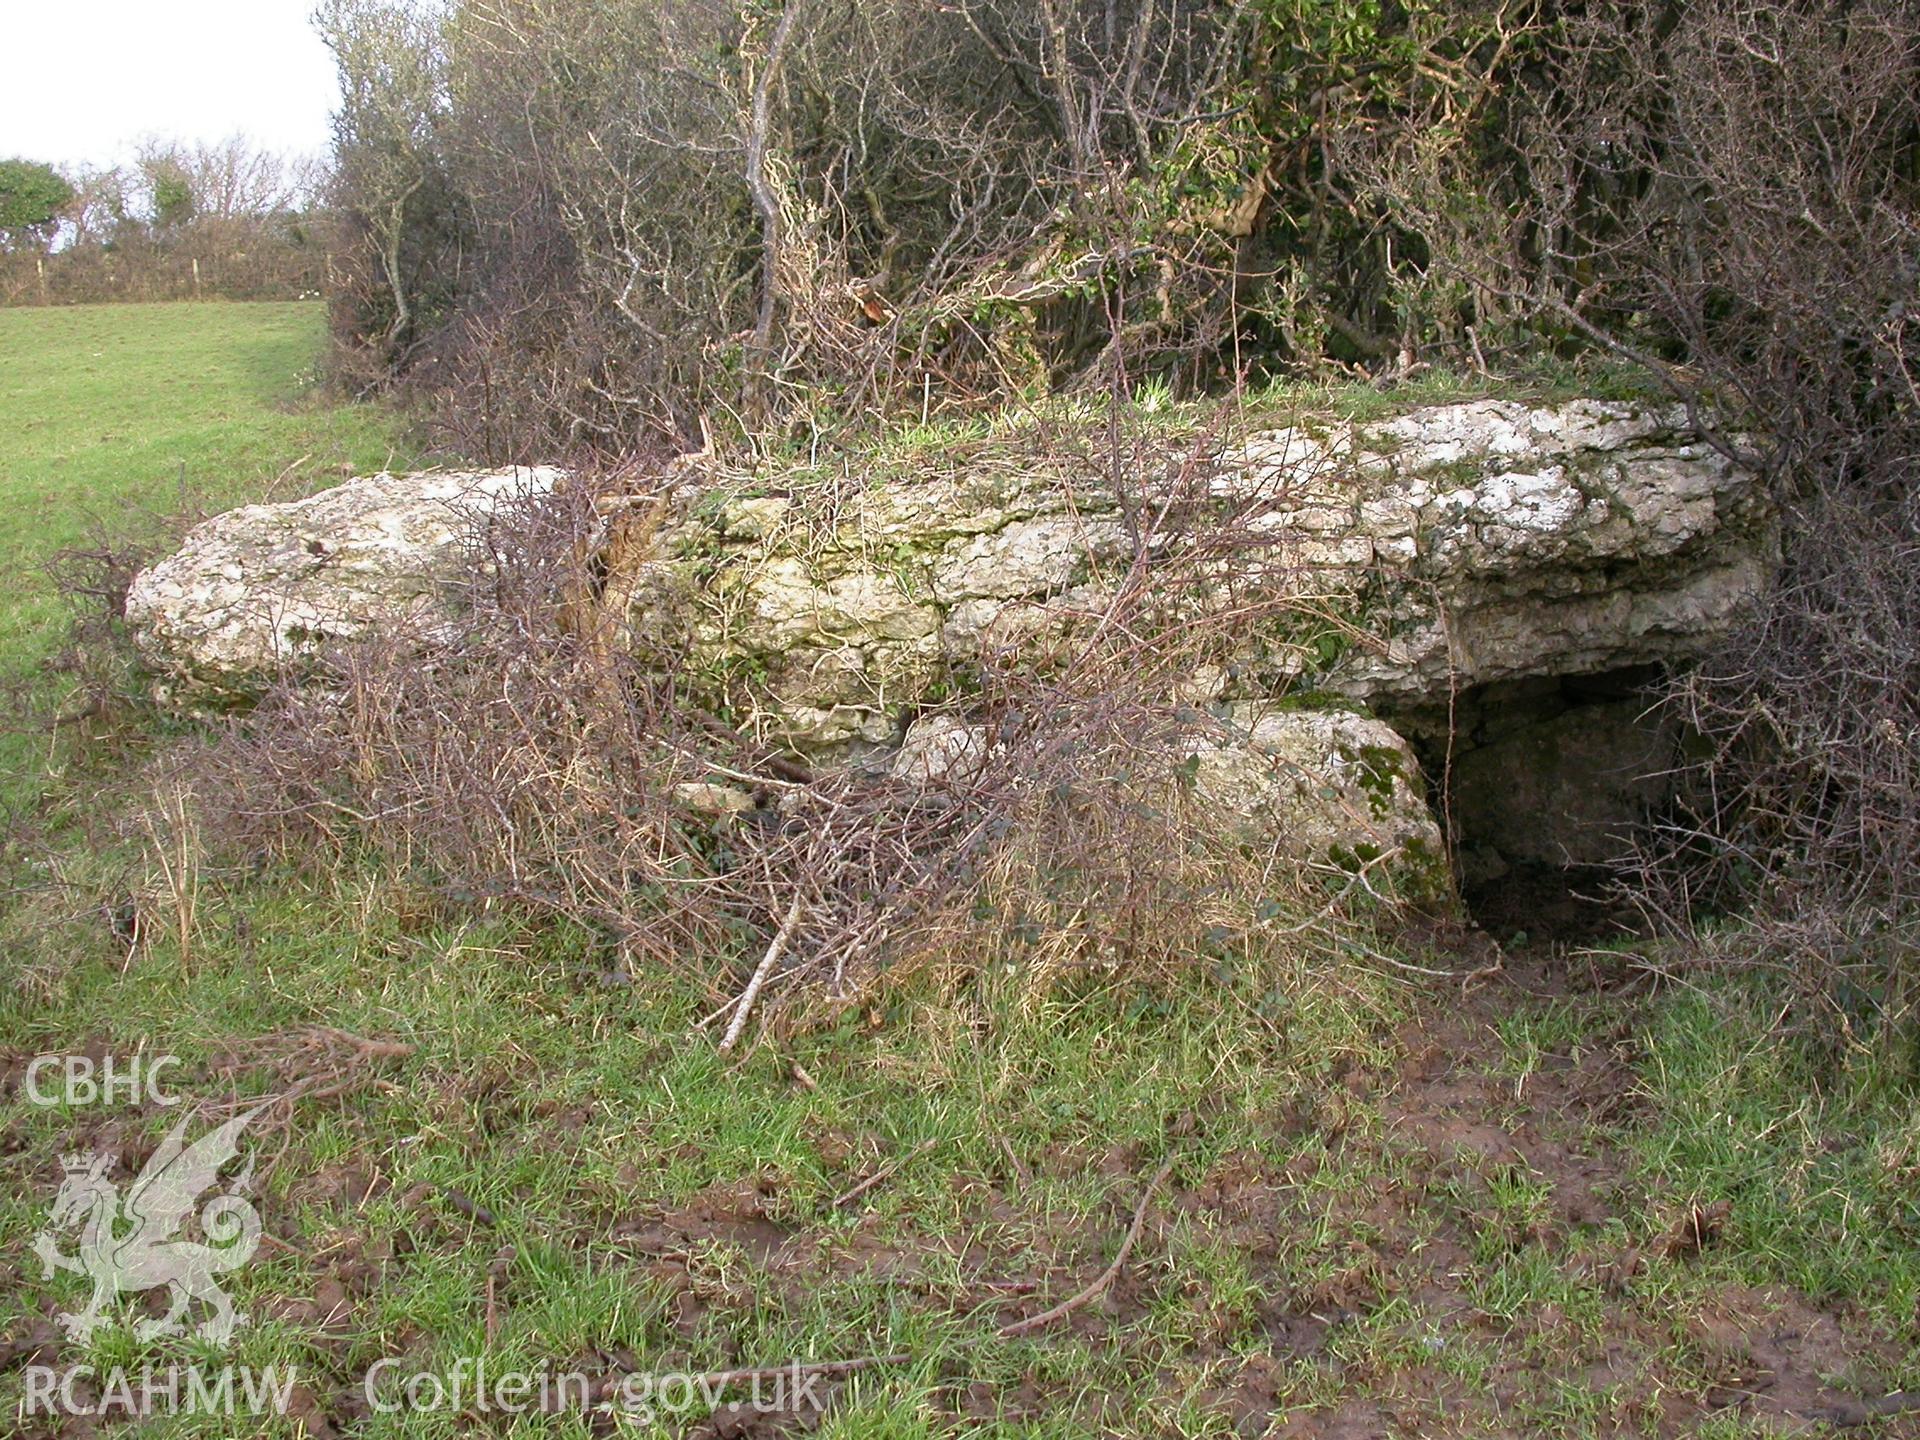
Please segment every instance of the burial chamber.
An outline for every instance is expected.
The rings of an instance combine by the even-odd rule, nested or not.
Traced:
[[[1146,595],[1171,637],[1262,601],[1255,622],[1215,624],[1216,644],[1169,685],[1168,702],[1194,721],[1176,740],[1201,788],[1248,838],[1315,862],[1357,853],[1395,856],[1414,900],[1497,890],[1502,878],[1599,863],[1662,801],[1679,736],[1645,708],[1646,683],[1716,645],[1767,585],[1778,564],[1778,521],[1758,478],[1691,434],[1677,408],[1634,402],[1473,400],[1367,420],[1292,415],[1286,424],[1244,423],[1223,440],[1202,423],[1135,434],[1119,453],[1078,431],[1010,425],[942,444],[795,469],[733,469],[693,455],[641,486],[595,496],[594,597],[623,643],[670,649],[715,686],[715,705],[746,733],[819,766],[857,766],[900,783],[942,784],[958,759],[993,744],[990,719],[974,712],[982,673],[1059,666]],[[160,692],[181,706],[243,703],[273,677],[316,667],[339,645],[439,635],[460,624],[487,526],[513,525],[576,482],[547,468],[368,476],[291,504],[247,507],[210,519],[133,582],[126,613]]]

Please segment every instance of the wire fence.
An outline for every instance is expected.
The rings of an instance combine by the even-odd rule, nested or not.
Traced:
[[[0,254],[0,307],[210,299],[247,300],[287,300],[317,298],[325,289],[326,255],[317,247],[268,245],[245,251],[190,253],[180,250],[83,248],[47,254]]]

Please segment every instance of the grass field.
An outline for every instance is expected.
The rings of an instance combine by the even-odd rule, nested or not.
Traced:
[[[262,496],[268,485],[312,487],[318,479],[377,469],[395,454],[395,427],[376,409],[312,404],[304,392],[314,384],[323,314],[319,304],[199,304],[0,309],[0,497],[10,521],[0,532],[0,567],[9,579],[9,603],[0,609],[0,665],[15,666],[45,653],[55,613],[38,571],[59,549],[86,543],[99,525],[123,534],[145,513],[170,515],[187,503],[218,509]]]
[[[1628,954],[1513,957],[1506,974],[1468,990],[1347,960],[1289,954],[1164,993],[1109,986],[1035,992],[1015,978],[959,994],[912,991],[725,1059],[696,1023],[739,978],[694,955],[678,975],[630,975],[593,935],[491,916],[414,878],[323,855],[295,872],[195,855],[164,862],[136,822],[158,733],[110,763],[15,750],[59,837],[1,876],[0,1431],[92,1435],[93,1421],[25,1413],[32,1367],[94,1365],[76,1398],[100,1398],[100,1373],[220,1358],[201,1341],[140,1339],[145,1303],[128,1300],[83,1344],[58,1328],[86,1287],[33,1256],[68,1151],[110,1151],[124,1184],[182,1111],[143,1105],[37,1107],[25,1092],[27,1062],[39,1053],[178,1055],[166,1083],[209,1127],[233,1105],[265,1105],[249,1132],[267,1244],[224,1282],[250,1319],[228,1359],[298,1372],[284,1416],[156,1420],[157,1435],[649,1435],[1004,1436],[1751,1435],[1842,1425],[1867,1436],[1915,1433],[1888,1392],[1920,1382],[1920,1132],[1909,1061],[1864,1037],[1833,1052],[1780,1039],[1765,986],[1651,986]],[[165,504],[179,481],[223,501],[382,462],[396,441],[384,416],[296,399],[319,340],[311,308],[226,306],[0,313],[0,486],[25,525],[7,533],[0,635],[17,672],[54,652],[56,613],[34,567],[86,533],[87,515]],[[632,1376],[704,1375],[722,1404],[672,1386],[650,1406],[512,1416],[474,1401],[473,1370],[588,1377],[596,1404],[643,1392]],[[826,1414],[751,1411],[752,1383],[716,1375],[795,1361],[844,1368],[807,1372]],[[176,901],[131,949],[108,916],[127,893]],[[386,1408],[395,1375],[438,1375],[439,1406]],[[1489,942],[1446,933],[1423,964],[1471,969]]]

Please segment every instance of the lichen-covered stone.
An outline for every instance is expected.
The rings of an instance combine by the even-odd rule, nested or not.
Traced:
[[[192,529],[182,549],[136,576],[125,609],[142,651],[167,684],[191,698],[236,697],[338,643],[406,629],[431,631],[457,620],[459,589],[472,578],[467,540],[500,506],[548,493],[563,473],[548,467],[487,472],[431,472],[358,478],[298,502],[247,506],[224,513]]]
[[[1338,645],[1319,633],[1252,632],[1212,698],[1251,700],[1298,683],[1374,703],[1416,705],[1471,685],[1531,675],[1591,672],[1694,655],[1725,631],[1767,582],[1777,561],[1773,519],[1757,480],[1687,433],[1674,409],[1589,400],[1545,407],[1486,400],[1424,408],[1378,423],[1286,427],[1243,435],[1204,464],[1202,494],[1235,510],[1246,540],[1218,565],[1217,588],[1190,570],[1185,614],[1229,604],[1231,591],[1306,595],[1344,620]],[[693,654],[724,683],[727,708],[768,736],[806,750],[887,743],[926,694],[986,660],[1046,664],[1100,619],[1134,560],[1135,533],[1162,547],[1168,534],[1140,521],[1192,483],[1194,464],[1171,455],[1125,478],[1134,517],[1097,466],[1085,474],[1007,449],[907,473],[772,494],[771,476],[715,477],[684,487],[659,524],[650,582],[627,588],[638,607],[658,609],[666,592],[686,615]],[[551,488],[556,471],[377,477],[290,505],[246,507],[210,522],[135,584],[129,612],[146,651],[177,685],[228,688],[333,641],[436,616],[451,567],[465,562],[455,532],[502,496]]]
[[[894,778],[920,785],[947,782],[962,783],[977,774],[989,757],[992,741],[987,728],[948,714],[935,714],[917,719],[908,729],[888,768]]]
[[[1293,861],[1296,867],[1349,874],[1381,898],[1446,908],[1453,900],[1452,880],[1438,823],[1428,806],[1417,761],[1406,741],[1381,721],[1344,709],[1310,710],[1242,702],[1212,716],[1196,716],[1178,738],[1161,744],[1168,773],[1186,776],[1201,823],[1212,833]],[[890,766],[893,778],[920,785],[966,785],[994,757],[996,743],[988,727],[938,712],[914,721]]]
[[[1384,722],[1351,711],[1286,709],[1249,702],[1230,706],[1217,738],[1195,738],[1195,789],[1215,808],[1222,822],[1245,838],[1305,862],[1346,870],[1384,899],[1444,904],[1453,893],[1443,837],[1428,805],[1418,763],[1406,741]]]
[[[1778,561],[1775,520],[1758,479],[1684,431],[1684,412],[1594,401],[1540,408],[1486,401],[1413,412],[1360,437],[1376,485],[1365,527],[1375,541],[1411,542],[1411,556],[1384,568],[1375,586],[1385,643],[1357,647],[1327,679],[1331,687],[1368,700],[1418,703],[1464,686],[1532,675],[1589,673],[1698,654],[1727,631],[1766,585]]]
[[[673,786],[673,798],[688,810],[722,823],[729,822],[755,809],[757,803],[749,792],[738,787],[708,782],[684,782]]]
[[[991,757],[988,734],[965,717],[980,672],[1012,664],[1044,673],[1107,628],[1121,592],[1168,631],[1224,614],[1279,614],[1279,620],[1226,624],[1166,695],[1194,715],[1185,735],[1193,803],[1209,807],[1224,832],[1404,898],[1445,899],[1453,882],[1413,756],[1394,729],[1345,707],[1298,708],[1303,691],[1452,721],[1460,691],[1554,676],[1591,676],[1705,653],[1771,580],[1777,527],[1760,482],[1690,435],[1678,410],[1626,403],[1470,401],[1364,424],[1308,422],[1246,433],[1204,455],[1139,443],[1119,473],[1032,436],[937,453],[883,475],[698,474],[690,464],[653,500],[637,558],[606,556],[603,598],[634,636],[671,637],[709,703],[761,737],[825,759],[880,756],[901,781],[960,784]],[[137,576],[126,608],[144,654],[183,700],[237,696],[342,640],[443,633],[458,624],[475,552],[465,541],[509,503],[559,487],[561,471],[367,477],[293,504],[249,506],[196,527],[178,554]],[[1512,852],[1545,859],[1566,842],[1559,809],[1612,821],[1646,802],[1629,775],[1646,757],[1600,720],[1549,716],[1458,767],[1458,795],[1520,798]],[[1553,773],[1546,748],[1598,755],[1610,744],[1607,784]],[[723,817],[752,799],[725,787],[683,787],[682,804]],[[1209,551],[1180,527],[1233,517],[1235,542]],[[1509,765],[1540,772],[1527,790],[1506,778]]]
[[[1300,683],[1367,702],[1416,705],[1472,685],[1527,675],[1588,672],[1691,656],[1722,635],[1766,584],[1776,564],[1774,521],[1758,481],[1688,434],[1677,409],[1592,400],[1545,407],[1490,400],[1422,408],[1380,423],[1255,431],[1226,446],[1204,466],[1203,496],[1233,508],[1244,533],[1209,589],[1205,572],[1186,571],[1185,614],[1227,607],[1234,592],[1311,598],[1314,611],[1342,615],[1337,646],[1321,631],[1252,633],[1212,699],[1254,699]],[[1122,496],[1099,474],[1074,479],[1040,461],[1016,470],[999,454],[977,471],[836,483],[831,492],[691,506],[663,535],[663,556],[697,558],[706,602],[697,630],[704,653],[752,658],[756,681],[728,693],[764,732],[805,750],[887,738],[925,689],[988,660],[1048,665],[1100,619],[1136,555]],[[1136,525],[1183,497],[1194,469],[1173,459],[1126,478]],[[1172,543],[1149,523],[1141,531],[1150,547]]]
[[[1427,407],[1375,423],[1305,423],[1244,433],[1204,453],[1138,444],[1118,474],[1038,435],[982,441],[865,476],[852,464],[823,476],[697,474],[689,463],[652,503],[639,557],[606,555],[605,604],[623,608],[627,634],[672,637],[713,707],[763,738],[828,760],[892,754],[894,775],[918,783],[959,782],[991,752],[963,712],[982,671],[1013,664],[1040,673],[1070,660],[1124,593],[1170,627],[1227,615],[1280,617],[1222,625],[1165,698],[1198,708],[1189,737],[1194,797],[1241,837],[1409,894],[1442,895],[1451,880],[1413,757],[1393,730],[1361,713],[1274,703],[1309,691],[1410,716],[1489,683],[1618,671],[1703,654],[1768,584],[1777,564],[1777,523],[1758,480],[1688,434],[1676,409],[1594,400],[1547,406],[1488,400]],[[152,666],[184,698],[237,695],[334,643],[454,625],[473,550],[461,541],[509,501],[554,489],[559,471],[372,476],[290,505],[248,506],[197,527],[181,551],[137,577],[127,611]],[[1515,747],[1585,743],[1569,719],[1466,764],[1455,785],[1499,789]],[[1530,809],[1618,811],[1549,779]],[[1192,537],[1223,515],[1236,527],[1232,544],[1209,551]],[[738,807],[736,797],[687,792],[684,804]]]

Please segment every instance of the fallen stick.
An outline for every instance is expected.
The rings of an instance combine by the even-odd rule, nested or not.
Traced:
[[[906,1154],[885,1165],[832,1202],[835,1209],[851,1203],[882,1183],[903,1166],[932,1149],[938,1142],[933,1138],[928,1138]]]
[[[995,1137],[1012,1167],[1019,1185],[1024,1189],[1031,1186],[1033,1178],[1030,1170],[1020,1158],[1004,1134]]]
[[[740,998],[728,1030],[718,1046],[719,1053],[729,1053],[738,1042],[757,997],[796,929],[802,913],[801,897],[796,896],[785,919],[773,939]]]
[[[345,1030],[326,1026],[313,1026],[308,1032],[323,1038],[330,1038],[352,1046],[363,1059],[399,1059],[412,1057],[416,1047],[410,1043],[366,1038]]]
[[[1170,1153],[1143,1191],[1119,1250],[1112,1262],[1103,1273],[1081,1291],[1041,1314],[1003,1325],[996,1333],[997,1338],[1013,1338],[1052,1324],[1105,1293],[1118,1277],[1141,1233],[1147,1210],[1154,1196],[1171,1171],[1176,1155]]]

